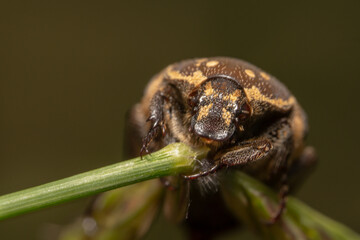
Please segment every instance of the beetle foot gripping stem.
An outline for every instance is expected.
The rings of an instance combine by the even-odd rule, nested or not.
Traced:
[[[286,204],[287,198],[289,191],[288,178],[286,173],[283,173],[281,180],[281,185],[279,193],[279,207],[275,215],[270,218],[270,220],[265,220],[265,224],[268,225],[272,225],[278,222],[281,218],[283,213],[286,208]]]
[[[201,171],[197,173],[189,175],[182,175],[183,178],[187,180],[194,180],[200,177],[203,177],[216,172],[220,167],[220,164],[217,163],[209,169],[205,171]]]
[[[283,185],[280,190],[279,197],[280,201],[279,206],[279,208],[274,216],[272,216],[270,220],[265,220],[265,224],[268,225],[272,225],[278,222],[281,218],[283,213],[286,208],[286,204],[288,192],[289,190],[288,185]]]
[[[153,116],[151,116],[146,120],[152,122],[152,125],[147,135],[143,138],[143,143],[140,152],[140,157],[142,158],[144,154],[144,153],[148,154],[150,153],[148,149],[149,144],[152,142],[153,138],[154,138],[158,135],[160,130],[161,130],[162,135],[164,136],[166,132],[166,127],[163,121],[161,120],[155,120],[157,119]]]

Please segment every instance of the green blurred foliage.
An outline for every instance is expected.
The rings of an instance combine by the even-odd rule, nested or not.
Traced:
[[[316,209],[360,232],[359,209],[360,195],[358,190],[360,163],[357,150],[360,116],[356,98],[360,80],[358,69],[360,50],[359,10],[360,2],[356,0],[303,2],[257,0],[253,1],[150,1],[134,2],[109,1],[105,2],[93,1],[0,1],[0,195],[65,177],[112,163],[122,155],[123,133],[123,123],[127,110],[140,99],[145,85],[151,76],[170,63],[186,58],[223,55],[237,57],[251,62],[276,76],[290,88],[308,113],[310,125],[309,143],[315,146],[320,157],[320,163],[317,170],[308,180],[298,194],[300,198]],[[59,226],[69,222],[84,211],[89,199],[85,199],[0,222],[0,232],[3,239],[42,239],[56,232]]]

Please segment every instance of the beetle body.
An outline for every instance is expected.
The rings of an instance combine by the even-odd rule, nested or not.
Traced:
[[[131,112],[129,121],[131,140],[130,147],[135,154],[155,151],[172,142],[182,142],[194,147],[206,146],[210,148],[209,154],[194,174],[183,178],[203,180],[222,167],[240,168],[278,190],[284,185],[284,178],[291,183],[297,182],[302,176],[315,162],[313,150],[304,146],[304,139],[308,129],[306,116],[296,99],[286,87],[274,77],[254,65],[241,60],[225,57],[215,57],[187,60],[170,65],[154,77],[148,85],[140,103],[135,105]],[[212,208],[220,202],[217,198],[213,203],[199,203],[205,208]],[[197,220],[191,221],[191,208],[189,222],[201,222],[205,224],[209,217],[201,217]],[[215,221],[218,227],[221,217],[218,213]],[[191,195],[198,195],[196,188]],[[226,220],[224,225],[229,224]]]
[[[258,171],[261,178],[271,179],[277,176],[277,172],[283,164],[291,166],[294,160],[299,158],[304,148],[304,140],[307,130],[307,123],[306,116],[296,99],[287,88],[274,77],[250,63],[238,59],[223,57],[186,60],[169,66],[153,78],[147,87],[142,101],[134,107],[131,118],[140,137],[144,138],[144,145],[150,152],[158,149],[172,142],[180,141],[195,147],[206,145],[212,150],[211,154],[215,157],[209,161],[220,161],[227,166],[240,165],[245,165],[250,162],[256,163],[260,169],[248,171]],[[246,154],[243,149],[252,146],[259,148],[263,147],[262,151],[248,150]],[[152,120],[146,125],[145,123],[147,119]],[[256,158],[255,155],[264,155]],[[160,129],[164,134],[159,134]],[[141,145],[138,141],[137,146]]]

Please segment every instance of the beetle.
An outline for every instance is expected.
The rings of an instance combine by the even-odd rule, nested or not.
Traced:
[[[85,215],[65,230],[63,236],[72,236],[77,239],[97,239],[106,236],[117,236],[123,239],[139,239],[146,233],[161,207],[167,219],[178,222],[184,222],[190,231],[191,239],[211,239],[218,234],[239,224],[230,210],[235,206],[227,206],[222,194],[223,187],[230,188],[231,184],[226,177],[229,171],[245,171],[279,192],[281,202],[272,219],[263,222],[272,224],[280,220],[283,211],[288,190],[293,191],[311,171],[315,165],[317,158],[313,148],[305,144],[308,127],[306,114],[290,91],[277,79],[254,65],[238,59],[226,57],[213,57],[186,60],[170,65],[153,77],[147,86],[142,100],[132,108],[127,119],[125,149],[125,159],[153,152],[173,142],[182,142],[195,148],[206,146],[209,150],[206,157],[198,160],[193,172],[188,175],[171,176],[161,179],[166,188],[156,179],[100,194],[86,210]]]
[[[316,159],[313,148],[306,146],[304,142],[308,130],[307,117],[297,100],[285,86],[273,76],[259,68],[245,61],[228,57],[212,57],[186,60],[170,65],[153,77],[146,88],[141,102],[135,105],[131,111],[129,120],[132,139],[129,145],[133,153],[139,153],[143,155],[157,150],[172,142],[182,142],[194,147],[207,146],[210,150],[208,156],[200,162],[197,172],[190,175],[182,176],[182,181],[211,179],[214,174],[222,168],[241,169],[261,180],[279,191],[282,200],[278,212],[273,218],[273,222],[278,220],[285,206],[285,197],[288,191],[288,186],[295,185],[304,174],[315,165]],[[191,195],[198,195],[194,190]]]

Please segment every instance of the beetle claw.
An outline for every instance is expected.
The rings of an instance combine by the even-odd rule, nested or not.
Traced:
[[[183,178],[187,180],[194,180],[200,177],[203,177],[208,175],[211,174],[215,173],[220,167],[220,164],[217,163],[209,169],[205,171],[199,172],[194,174],[188,175],[182,175]]]
[[[152,124],[150,129],[147,135],[144,137],[142,146],[140,152],[141,160],[144,154],[144,153],[149,154],[150,154],[148,148],[149,144],[152,142],[153,138],[157,136],[159,132],[157,131],[160,129],[161,129],[162,135],[165,136],[166,132],[166,125],[165,125],[163,120],[158,120],[160,119],[155,120],[155,116],[151,115],[147,120],[148,121],[152,121]]]
[[[275,215],[269,220],[265,220],[264,223],[264,224],[268,225],[272,225],[278,222],[281,218],[283,213],[286,208],[286,204],[288,192],[289,189],[287,185],[285,183],[280,190],[279,198],[280,198],[279,208]]]

